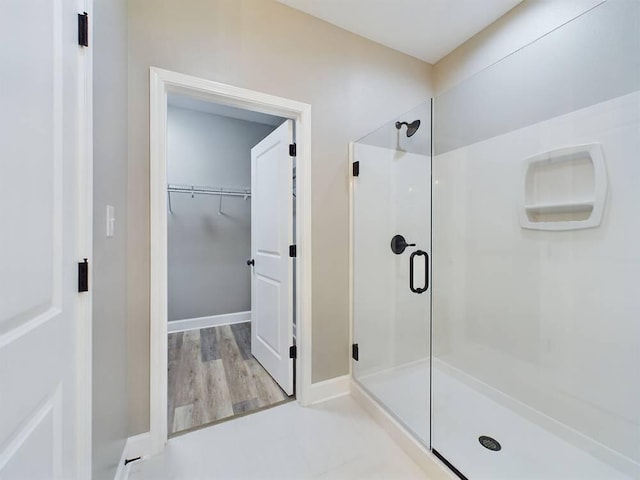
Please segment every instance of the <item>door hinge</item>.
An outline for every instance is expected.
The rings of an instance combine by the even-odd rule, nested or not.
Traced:
[[[355,177],[359,176],[359,161],[355,161],[357,162],[353,162],[352,167],[352,175]]]
[[[82,14],[78,14],[78,44],[81,46],[88,47],[89,34],[88,29],[88,16],[87,12],[83,12]]]
[[[297,147],[296,143],[293,143],[289,145],[289,155],[292,157],[296,157],[297,155]]]
[[[359,345],[357,344],[353,344],[352,347],[352,357],[355,361],[359,361]]]
[[[289,248],[289,257],[295,258],[296,256],[297,258],[297,245],[290,245]]]
[[[86,257],[83,261],[78,263],[78,292],[88,292],[88,261]]]
[[[289,347],[289,358],[294,359],[298,358],[297,357],[297,347],[294,345]]]

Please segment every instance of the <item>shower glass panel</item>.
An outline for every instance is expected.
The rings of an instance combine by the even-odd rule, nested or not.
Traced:
[[[640,479],[640,296],[638,290],[640,267],[640,1],[612,0],[605,2],[434,99],[433,218],[433,280],[432,449],[470,479]]]
[[[358,162],[358,175],[353,177],[353,333],[358,359],[353,361],[353,376],[365,390],[428,446],[429,439],[429,419],[430,293],[429,280],[431,193],[430,188],[431,102],[427,102],[397,119],[385,125],[353,145],[353,161]]]

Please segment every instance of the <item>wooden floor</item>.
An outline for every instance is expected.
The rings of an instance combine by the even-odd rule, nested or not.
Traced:
[[[280,403],[289,399],[286,394],[251,354],[251,337],[250,322],[168,334],[168,426],[170,435],[223,419]]]

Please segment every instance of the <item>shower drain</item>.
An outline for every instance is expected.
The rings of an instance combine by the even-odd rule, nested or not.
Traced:
[[[502,447],[498,441],[488,436],[480,436],[478,439],[481,445],[486,448],[492,451],[500,451]]]

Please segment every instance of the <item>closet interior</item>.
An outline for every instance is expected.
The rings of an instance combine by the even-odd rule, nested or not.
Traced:
[[[252,302],[255,262],[252,250],[252,233],[269,237],[279,233],[277,222],[252,217],[252,184],[265,195],[277,195],[264,190],[271,185],[278,189],[282,184],[265,182],[264,169],[278,176],[282,169],[274,168],[260,157],[252,159],[252,150],[269,141],[270,135],[288,122],[282,118],[238,109],[176,94],[168,96],[167,184],[168,356],[168,429],[171,435],[285,402],[293,398],[293,392],[287,393],[272,376],[268,360],[257,359],[252,352],[256,316],[268,325],[279,312],[268,309],[261,297]],[[288,156],[289,176],[292,182],[293,164]],[[270,214],[262,208],[260,214]]]

